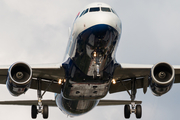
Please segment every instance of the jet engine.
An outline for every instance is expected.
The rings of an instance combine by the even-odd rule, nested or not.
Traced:
[[[17,63],[12,64],[9,69],[8,72],[7,78],[6,85],[10,93],[14,96],[18,96],[26,92],[30,86],[31,85],[32,75],[32,70],[30,66],[25,63],[21,62],[17,62]]]
[[[170,64],[163,62],[159,62],[161,63],[158,63],[152,67],[151,72],[150,87],[154,95],[159,96],[160,96],[168,92],[171,88],[173,84],[175,79],[175,74],[174,69]]]

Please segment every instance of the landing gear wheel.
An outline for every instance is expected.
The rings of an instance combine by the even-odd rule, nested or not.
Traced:
[[[124,110],[124,116],[126,119],[130,118],[130,106],[129,105],[125,105]]]
[[[136,118],[140,119],[142,115],[142,109],[141,105],[136,105]]]
[[[48,107],[49,106],[45,105],[43,107],[43,118],[46,119],[48,118]]]
[[[31,115],[32,119],[36,119],[37,115],[38,111],[37,113],[37,109],[36,105],[32,105],[31,110]]]

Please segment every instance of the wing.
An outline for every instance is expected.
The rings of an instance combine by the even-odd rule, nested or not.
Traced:
[[[150,76],[150,72],[153,65],[149,65],[135,64],[120,64],[122,65],[117,65],[117,66],[114,72],[113,78],[117,81],[116,84],[111,84],[109,92],[111,93],[120,92],[128,90],[131,90],[131,82],[133,78],[136,78],[136,89],[143,88],[144,93],[146,93],[147,89],[148,85],[149,87],[149,82],[148,80]],[[173,66],[175,70],[175,83],[180,83],[180,66]]]
[[[0,84],[6,84],[7,75],[8,69],[10,66],[0,66]]]
[[[62,68],[61,64],[43,64],[41,65],[30,65],[32,69],[33,74],[32,78],[31,87],[29,88],[33,89],[37,89],[37,78],[41,78],[42,79],[41,86],[41,90],[46,90],[50,92],[60,93],[61,89],[61,85],[58,84],[58,79],[63,79],[65,75],[65,73],[63,67]],[[10,66],[0,66],[0,84],[6,84],[6,82],[8,70]]]

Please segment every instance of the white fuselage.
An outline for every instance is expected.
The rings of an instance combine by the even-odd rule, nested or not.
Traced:
[[[108,5],[107,4],[99,3],[94,3],[92,4],[91,4],[86,7],[80,12],[79,13],[74,21],[73,26],[71,30],[71,33],[69,37],[69,40],[66,53],[65,54],[64,60],[66,60],[70,57],[73,57],[75,53],[75,50],[72,55],[70,52],[70,51],[73,47],[74,44],[76,48],[75,41],[76,43],[75,38],[81,33],[87,29],[93,26],[101,24],[109,25],[110,26],[117,30],[120,35],[121,35],[122,29],[122,25],[120,20],[116,13],[112,12],[113,9]],[[89,10],[86,14],[82,15],[81,15],[83,11],[84,10],[92,8],[94,8],[95,7],[99,7],[100,9],[100,11],[93,12],[89,12]],[[105,7],[110,8],[111,12],[109,12],[101,11],[101,7]],[[115,54],[113,54],[113,57],[115,57]]]
[[[77,116],[88,112],[98,104],[99,99],[103,98],[108,93],[112,78],[114,69],[115,59],[115,54],[119,41],[121,34],[122,29],[121,22],[119,18],[112,8],[108,5],[103,3],[94,3],[85,7],[77,16],[74,22],[71,32],[64,60],[63,66],[66,71],[66,82],[61,93],[62,94],[56,94],[56,102],[58,107],[66,114],[73,116]]]

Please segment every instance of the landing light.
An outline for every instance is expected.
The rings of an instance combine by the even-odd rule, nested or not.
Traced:
[[[58,82],[58,84],[62,85],[61,84],[66,82],[66,79],[59,79]]]
[[[94,57],[96,57],[96,52],[94,52]]]
[[[116,80],[114,79],[112,79],[112,83],[115,84],[116,84]]]
[[[59,79],[58,82],[58,84],[62,84],[63,80],[64,79]]]

